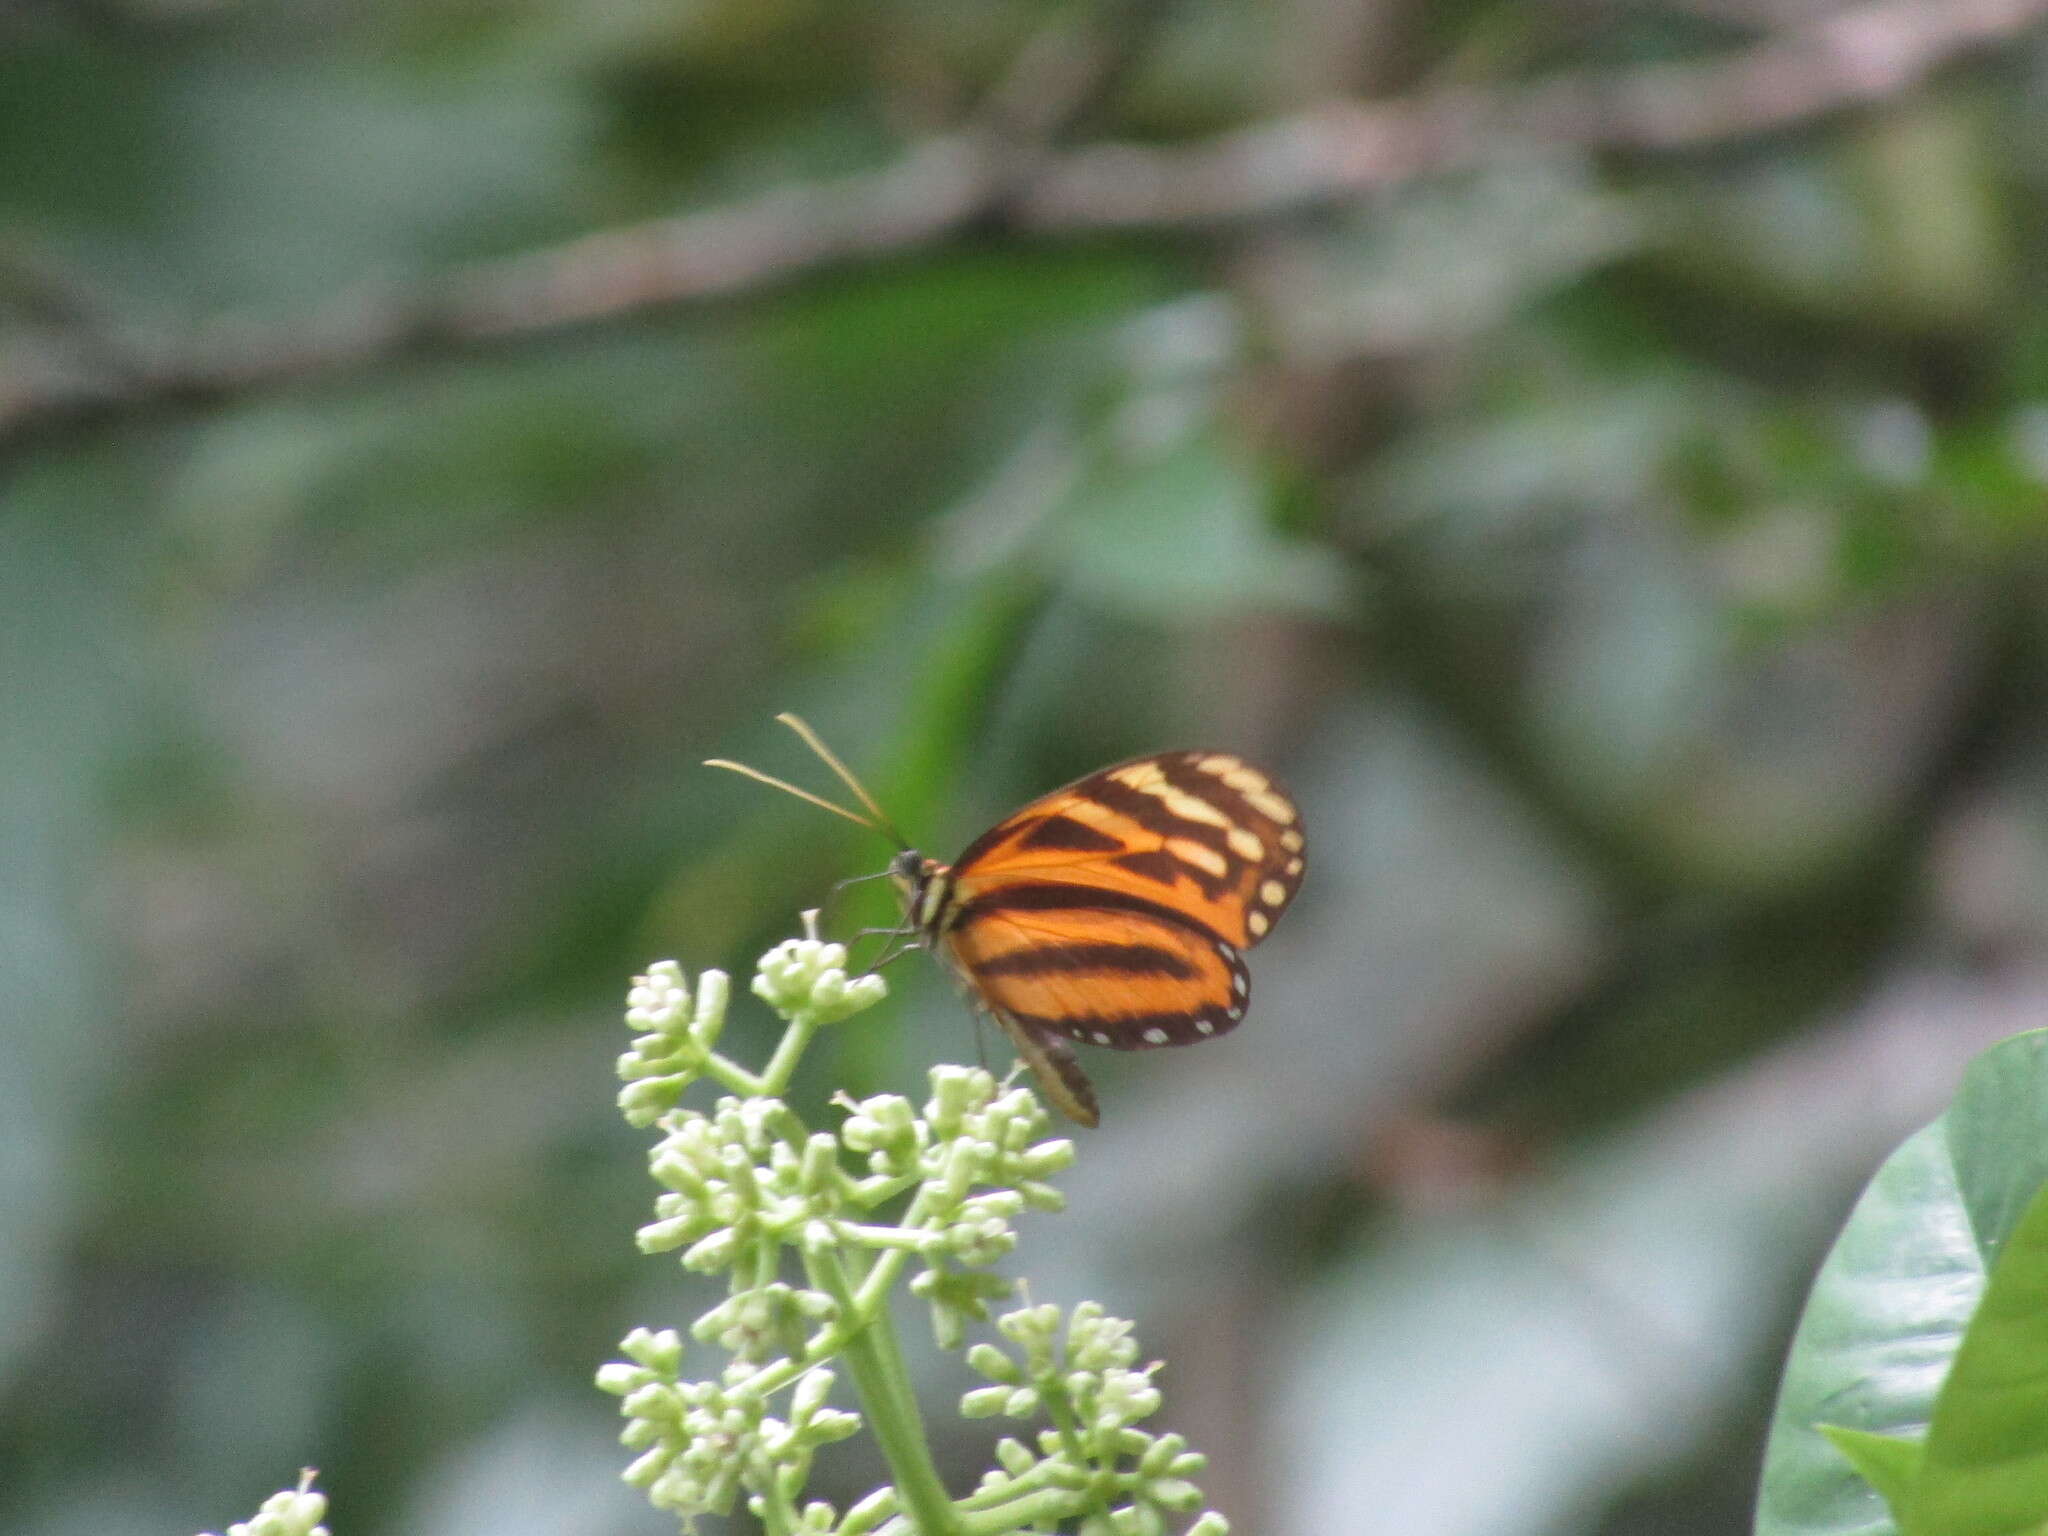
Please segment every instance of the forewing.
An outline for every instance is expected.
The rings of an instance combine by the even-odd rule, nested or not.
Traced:
[[[957,900],[997,899],[1011,885],[1050,883],[1085,886],[1143,898],[1240,950],[1263,940],[1294,897],[1304,872],[1305,835],[1298,807],[1284,789],[1266,772],[1231,754],[1184,750],[1140,758],[1112,766],[1034,801],[975,841],[953,864]]]
[[[964,902],[943,940],[949,957],[987,1008],[1014,1027],[1128,1051],[1186,1043],[1222,1034],[1242,1019],[1248,1001],[1250,980],[1238,948],[1139,899],[1097,887],[1019,881],[1006,884],[996,894]]]

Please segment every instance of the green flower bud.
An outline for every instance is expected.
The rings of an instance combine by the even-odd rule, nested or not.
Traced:
[[[986,1418],[1004,1412],[1012,1389],[1002,1386],[993,1386],[970,1390],[961,1397],[960,1412],[963,1417],[970,1419]]]
[[[1020,1309],[1005,1314],[997,1320],[997,1327],[1003,1334],[1035,1355],[1048,1349],[1060,1323],[1059,1308],[1048,1303]]]
[[[619,1362],[611,1362],[601,1367],[596,1374],[595,1382],[599,1390],[622,1397],[646,1384],[650,1375],[644,1368]]]
[[[681,1404],[674,1388],[665,1383],[654,1382],[643,1384],[626,1394],[621,1404],[621,1413],[643,1421],[672,1420],[680,1417]]]
[[[837,1317],[839,1310],[838,1302],[829,1293],[805,1289],[794,1292],[794,1300],[798,1311],[805,1317],[813,1321],[829,1321]]]
[[[1199,1508],[1203,1496],[1201,1490],[1192,1483],[1177,1479],[1163,1479],[1151,1483],[1147,1489],[1147,1497],[1162,1507],[1177,1513],[1185,1514]]]
[[[859,1431],[862,1421],[858,1414],[848,1411],[830,1408],[819,1410],[806,1427],[807,1438],[814,1444],[832,1443],[847,1438]]]
[[[967,1115],[986,1104],[994,1093],[994,1080],[984,1069],[942,1065],[930,1069],[929,1078],[933,1092],[924,1113],[935,1134],[944,1139],[950,1139],[958,1134]]]
[[[1015,1247],[1016,1239],[1014,1231],[1002,1219],[991,1217],[985,1219],[956,1222],[947,1229],[947,1247],[961,1264],[974,1268],[981,1268],[993,1264]]]
[[[1012,1477],[1021,1477],[1038,1462],[1028,1448],[1014,1438],[1006,1437],[999,1441],[995,1449],[998,1460]]]
[[[650,1370],[672,1377],[683,1357],[685,1346],[680,1335],[673,1329],[650,1330],[636,1327],[625,1336],[620,1346],[627,1356]]]
[[[804,1190],[815,1197],[836,1197],[838,1192],[839,1160],[839,1141],[829,1133],[816,1133],[807,1139],[798,1177]]]
[[[690,1035],[696,1044],[707,1051],[715,1045],[723,1029],[730,993],[730,979],[724,972],[713,969],[700,973],[697,1000],[690,1028]]]
[[[1013,1385],[1021,1379],[1021,1373],[1013,1360],[996,1346],[986,1342],[978,1342],[968,1350],[965,1359],[968,1366],[991,1381]]]
[[[662,1115],[672,1110],[691,1081],[689,1075],[677,1074],[630,1081],[616,1096],[617,1106],[628,1123],[638,1129],[644,1129],[656,1123]],[[637,1060],[629,1055],[620,1058],[620,1076],[629,1076]]]
[[[1157,1411],[1161,1402],[1161,1395],[1151,1382],[1149,1373],[1114,1370],[1104,1374],[1096,1409],[1097,1415],[1105,1422],[1122,1425],[1146,1418]]]
[[[1071,1140],[1063,1138],[1040,1143],[1021,1153],[1018,1160],[1020,1171],[1033,1178],[1042,1178],[1064,1170],[1073,1163],[1076,1148]]]
[[[724,1227],[698,1241],[685,1251],[681,1261],[684,1267],[700,1272],[713,1273],[730,1266],[738,1247],[738,1239],[733,1227]]]
[[[691,1239],[699,1229],[697,1221],[693,1218],[678,1218],[647,1224],[636,1231],[636,1243],[642,1252],[651,1254],[670,1250]]]
[[[671,959],[653,963],[645,975],[635,977],[628,994],[626,1020],[632,1027],[659,1032],[667,1030],[688,1010],[690,1002],[688,990],[679,964]]]
[[[824,1406],[835,1379],[834,1373],[828,1370],[816,1369],[806,1373],[798,1382],[792,1396],[791,1413],[793,1421],[802,1423]]]
[[[1185,1448],[1186,1442],[1184,1437],[1176,1433],[1167,1433],[1151,1441],[1141,1455],[1138,1468],[1141,1474],[1148,1477],[1160,1477],[1166,1475],[1175,1460]]]
[[[622,1480],[632,1486],[644,1489],[648,1488],[667,1470],[672,1458],[672,1453],[663,1447],[646,1452],[631,1462],[622,1474]]]

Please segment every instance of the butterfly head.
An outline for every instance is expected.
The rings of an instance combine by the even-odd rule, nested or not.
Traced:
[[[902,900],[906,917],[928,940],[940,931],[951,885],[950,868],[912,849],[905,848],[893,857],[887,871]]]

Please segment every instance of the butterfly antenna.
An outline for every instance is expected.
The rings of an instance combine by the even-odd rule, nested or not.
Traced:
[[[705,766],[729,770],[776,788],[873,831],[883,830],[872,821],[846,808],[780,779],[738,762],[722,759],[705,760]]]
[[[899,848],[909,848],[908,841],[853,774],[825,744],[802,718],[789,711],[777,715],[777,720],[790,728],[840,779],[853,793],[874,819],[867,825],[892,837]]]

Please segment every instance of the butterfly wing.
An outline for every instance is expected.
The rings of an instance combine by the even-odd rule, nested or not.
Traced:
[[[955,899],[963,904],[985,896],[993,903],[1002,887],[1088,887],[1145,902],[1237,949],[1251,948],[1263,939],[1291,902],[1304,874],[1305,835],[1297,805],[1272,776],[1231,754],[1185,751],[1142,757],[1111,766],[1032,802],[972,843],[951,868]]]
[[[1003,1024],[1057,1101],[1051,1066],[1068,1098],[1086,1086],[1062,1038],[1128,1050],[1183,1044],[1225,1032],[1245,1016],[1250,984],[1241,953],[1264,938],[1297,890],[1304,869],[1301,817],[1290,796],[1266,773],[1226,753],[1176,752],[1119,763],[1033,802],[976,840],[949,871],[946,899],[932,926],[941,948],[980,1000]]]
[[[991,1012],[1011,1040],[1021,1060],[1029,1067],[1046,1097],[1069,1118],[1090,1128],[1099,1124],[1099,1107],[1091,1084],[1067,1042],[1056,1033],[1023,1024],[1016,1019],[991,1008]]]
[[[1029,1027],[1106,1047],[1131,1050],[1189,1043],[1225,1032],[1242,1019],[1249,995],[1249,975],[1237,948],[1160,910],[1114,904],[1117,893],[1101,887],[1007,882],[991,893],[1000,900],[969,899],[945,941],[949,956],[983,1003]]]

